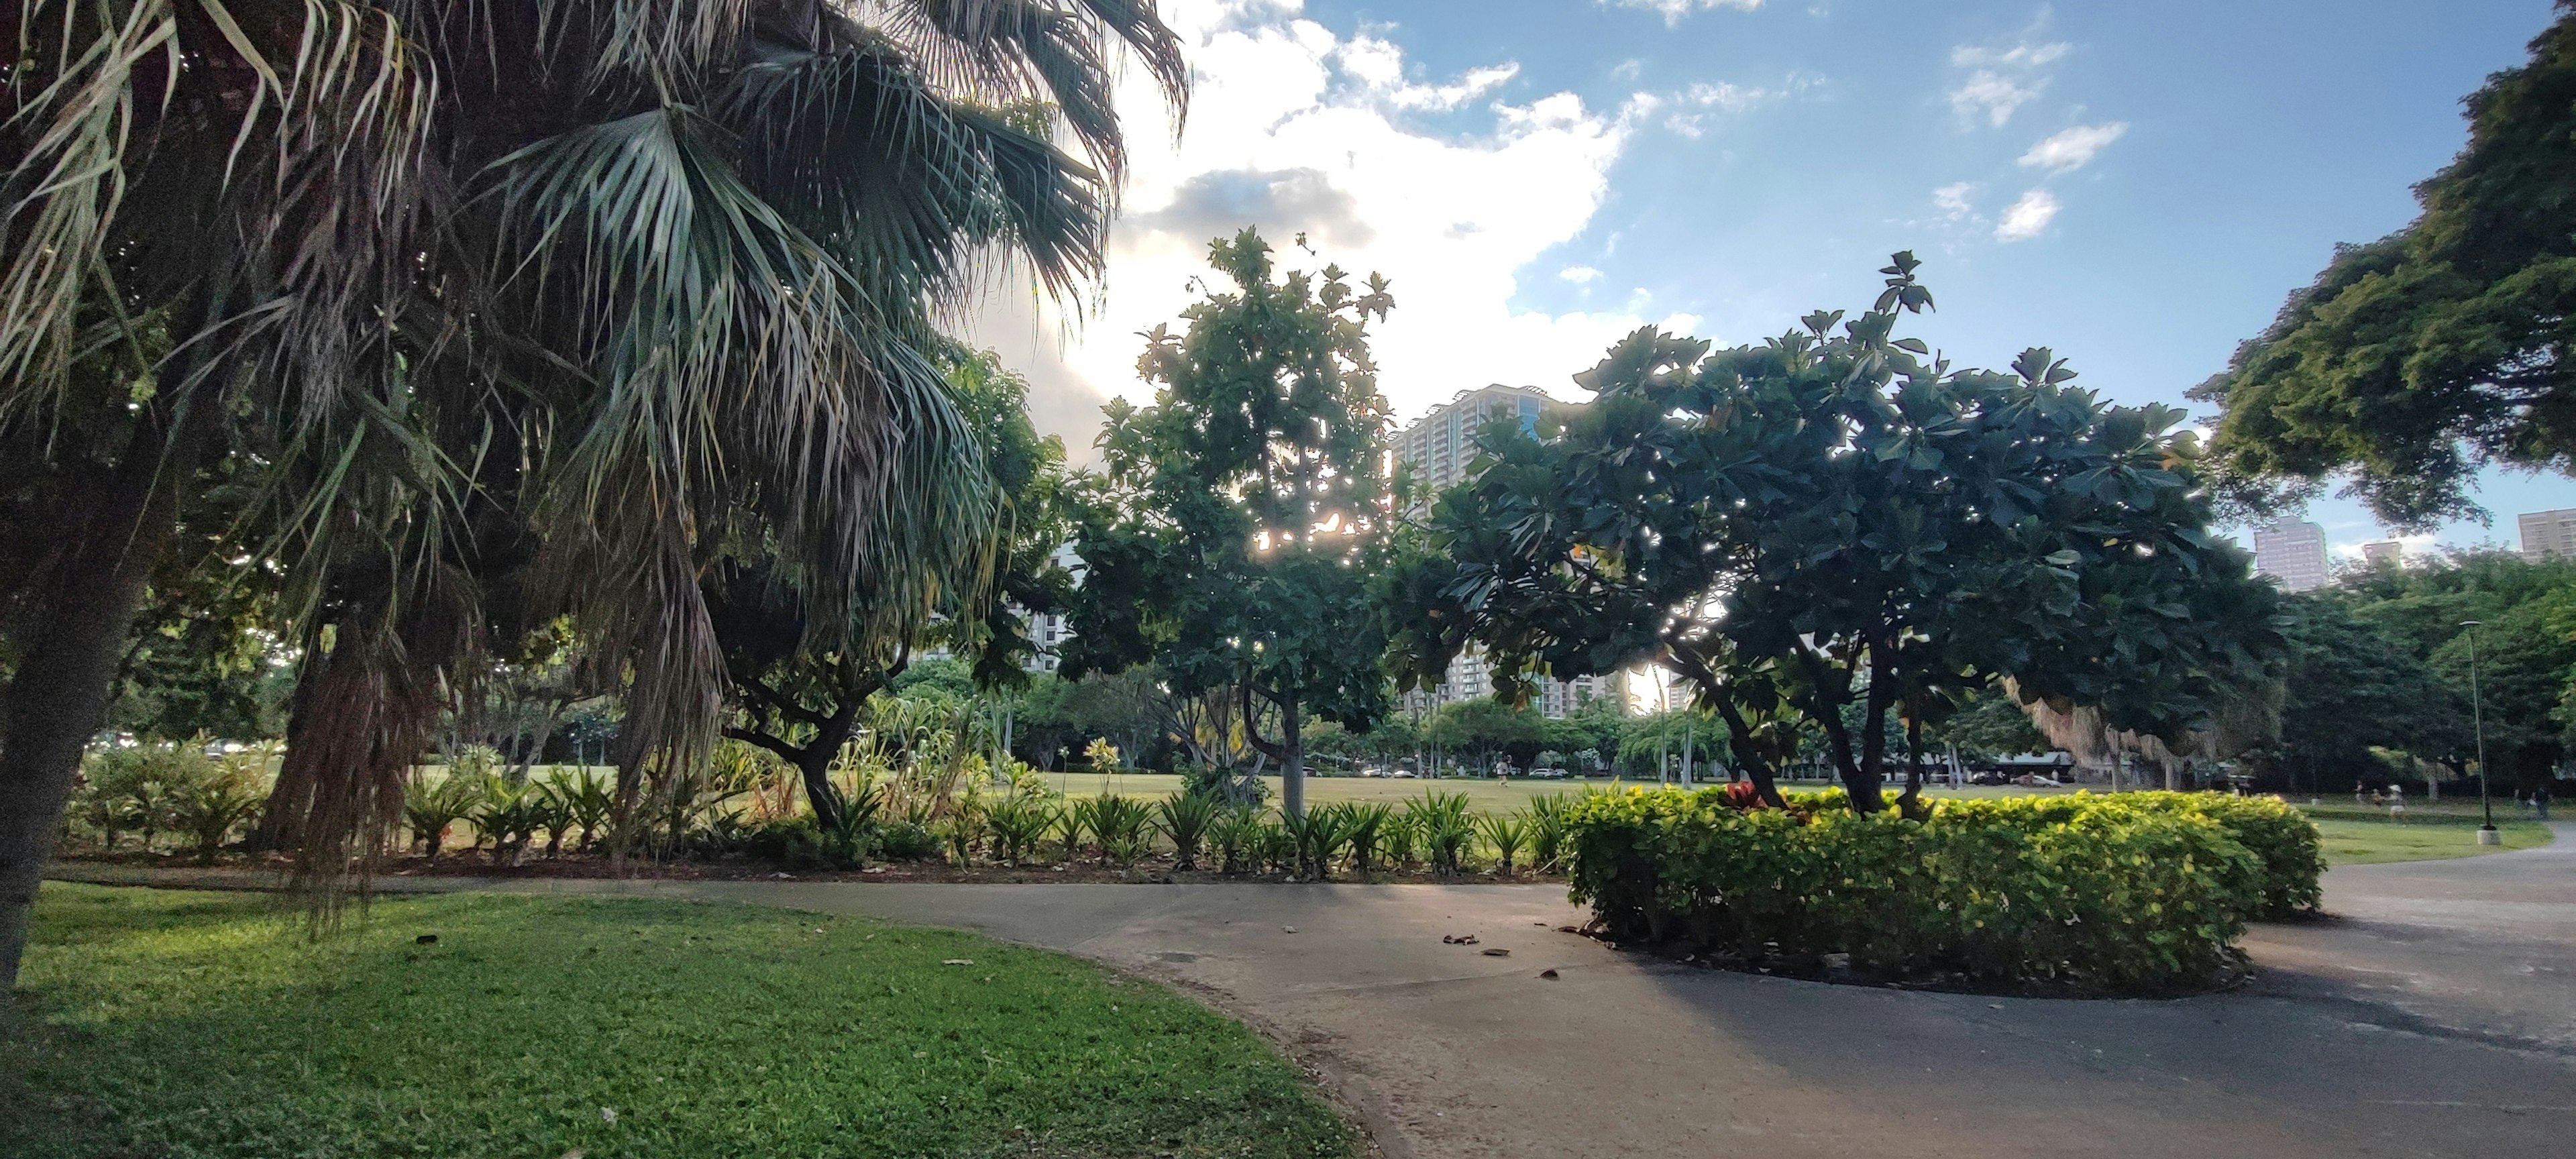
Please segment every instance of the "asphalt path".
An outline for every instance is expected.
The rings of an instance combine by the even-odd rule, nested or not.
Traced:
[[[614,894],[770,905],[962,928],[1076,954],[1168,982],[1260,1027],[1317,1070],[1390,1156],[2094,1156],[2139,1157],[2576,1156],[2576,825],[2558,824],[2555,845],[2470,859],[2357,866],[2327,874],[2327,920],[2260,926],[2246,939],[2260,974],[2242,990],[2179,1000],[2031,1000],[1839,986],[1678,966],[1557,931],[1584,918],[1554,886],[1054,885],[546,880],[386,882],[396,888],[488,888],[518,892]]]

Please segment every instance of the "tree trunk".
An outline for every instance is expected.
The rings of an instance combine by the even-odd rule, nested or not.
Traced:
[[[19,664],[0,702],[0,991],[13,990],[35,898],[87,742],[103,721],[120,661],[153,565],[170,548],[181,509],[193,490],[199,457],[218,417],[211,407],[193,407],[172,431],[165,407],[181,399],[181,370],[175,364],[162,370],[160,399],[132,434],[117,467],[100,477],[72,514],[78,543],[53,579],[43,611],[31,618]]]
[[[1305,792],[1300,705],[1294,695],[1281,697],[1279,702],[1282,723],[1281,746],[1284,752],[1282,771],[1282,807],[1284,814],[1290,817],[1303,817],[1305,810]]]

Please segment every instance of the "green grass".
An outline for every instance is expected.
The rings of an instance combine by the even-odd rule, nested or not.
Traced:
[[[263,897],[46,884],[19,997],[28,1033],[0,1058],[0,1154],[61,1159],[143,1156],[675,1156],[1349,1156],[1348,1133],[1285,1061],[1246,1029],[1153,985],[1122,980],[1079,960],[959,933],[890,926],[864,919],[665,903],[472,896],[382,900],[338,936],[311,943]]]
[[[2407,808],[2405,822],[2391,821],[2385,810],[2334,803],[2298,806],[2317,823],[2323,838],[2323,850],[2329,866],[2465,857],[2551,844],[2553,835],[2546,825],[2499,812],[2500,846],[2478,846],[2474,834],[2481,820],[2474,803],[2430,805],[2420,802]]]

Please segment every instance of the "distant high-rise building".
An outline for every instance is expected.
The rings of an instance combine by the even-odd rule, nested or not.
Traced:
[[[1396,434],[1393,441],[1397,456],[1432,493],[1465,481],[1469,464],[1476,458],[1475,435],[1484,425],[1497,419],[1516,419],[1524,433],[1536,434],[1541,416],[1551,407],[1565,406],[1535,388],[1497,384],[1460,392]],[[1407,709],[1435,708],[1440,704],[1493,694],[1492,676],[1480,652],[1472,647],[1459,654],[1438,686],[1406,694]],[[1532,705],[1553,719],[1567,715],[1588,696],[1611,696],[1615,679],[1606,676],[1541,681]]]
[[[2576,558],[2576,507],[2519,514],[2518,519],[2522,555],[2529,561],[2538,562],[2550,558]]]
[[[2253,534],[2256,572],[2275,579],[2283,590],[2293,592],[2307,591],[2324,586],[2329,578],[2325,533],[2321,526],[2312,522],[2284,518],[2267,527],[2259,528]]]
[[[2361,551],[2364,563],[2375,566],[2383,563],[2402,566],[2404,559],[2403,544],[2397,541],[2383,541],[2363,544]]]
[[[1555,402],[1536,388],[1496,385],[1460,392],[1449,402],[1433,408],[1421,419],[1403,428],[1395,437],[1395,449],[1401,461],[1412,467],[1416,478],[1428,484],[1434,492],[1465,480],[1467,465],[1475,459],[1474,435],[1487,423],[1498,418],[1517,418],[1525,432],[1535,434],[1541,414]]]

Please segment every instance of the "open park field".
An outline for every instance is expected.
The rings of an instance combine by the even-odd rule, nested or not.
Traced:
[[[1319,1157],[1351,1154],[1344,1128],[1287,1062],[1248,1029],[1156,985],[1133,983],[1087,962],[964,933],[758,908],[468,895],[380,900],[339,936],[312,943],[266,897],[47,884],[23,978],[35,1025],[0,1066],[0,1154],[27,1159],[187,1156],[1153,1155]]]

